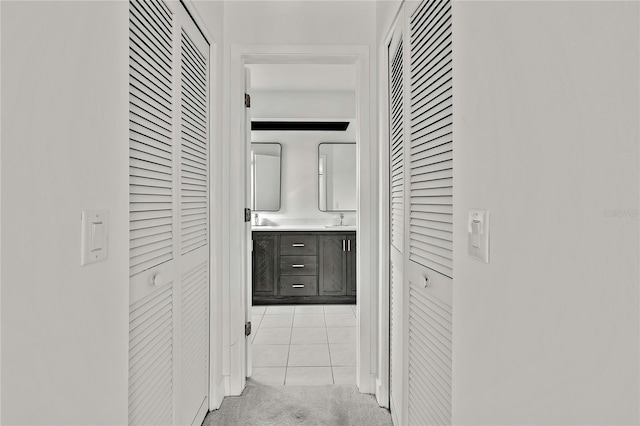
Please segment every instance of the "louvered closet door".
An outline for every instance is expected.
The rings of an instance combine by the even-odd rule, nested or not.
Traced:
[[[194,26],[181,3],[156,0],[130,0],[130,140],[130,334],[129,357],[129,423],[153,425],[190,424],[197,419],[208,394],[208,236],[207,170],[208,147],[208,59],[205,54],[195,66],[183,50],[190,48],[185,39],[193,30]],[[201,105],[191,111],[185,105],[184,85],[196,85],[192,89],[200,94],[196,99]],[[198,138],[188,139],[185,123],[198,120],[199,129]],[[199,39],[192,43],[205,52],[200,33],[196,32]],[[195,77],[187,76],[187,67],[198,68]],[[194,171],[196,163],[205,166]],[[189,172],[197,176],[191,182]]]
[[[398,424],[404,424],[404,411],[403,407],[405,379],[403,357],[403,340],[404,261],[403,256],[405,212],[404,179],[405,144],[404,119],[404,55],[401,19],[394,26],[394,31],[388,46],[388,85],[389,137],[389,208],[390,226],[389,233],[390,275],[389,279],[390,287],[390,310],[389,314],[390,324],[389,336],[390,348],[390,369],[389,373],[390,383],[390,406],[394,420]]]
[[[407,403],[408,425],[451,424],[452,348],[452,215],[453,211],[452,86],[452,57],[451,0],[441,1],[423,1],[415,10],[407,11],[408,57],[409,79],[407,87],[407,118],[406,127],[409,152],[405,165],[407,173],[405,181],[408,196],[406,217],[408,221],[408,238],[405,244],[406,276],[408,280],[406,353],[407,357],[408,393]]]
[[[179,89],[180,127],[179,176],[180,202],[179,226],[180,278],[181,337],[180,392],[178,399],[177,424],[201,424],[208,410],[209,324],[209,126],[209,45],[191,19],[182,19],[179,37],[179,62],[180,74]]]
[[[173,425],[175,344],[174,315],[176,306],[174,294],[177,273],[175,236],[177,230],[175,221],[176,195],[174,154],[175,146],[174,75],[176,68],[173,52],[175,19],[173,11],[162,1],[131,0],[130,5],[130,207],[130,333],[129,356],[129,424],[136,425]]]

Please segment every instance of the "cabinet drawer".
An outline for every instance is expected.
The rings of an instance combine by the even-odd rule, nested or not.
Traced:
[[[280,238],[280,255],[316,255],[316,235],[282,235]]]
[[[317,276],[280,276],[280,296],[313,296],[317,294]]]
[[[280,256],[280,275],[317,275],[317,256]]]

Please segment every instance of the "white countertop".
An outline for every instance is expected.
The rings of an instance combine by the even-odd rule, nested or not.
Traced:
[[[344,225],[340,226],[330,225],[308,225],[302,224],[300,225],[270,225],[260,226],[252,225],[252,231],[321,231],[356,231],[357,229],[355,225]]]

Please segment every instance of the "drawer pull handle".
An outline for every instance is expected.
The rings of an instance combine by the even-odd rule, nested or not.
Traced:
[[[295,288],[303,288],[306,286],[303,284],[293,284],[292,287]]]
[[[303,264],[294,264],[293,263],[292,268],[304,268],[305,265]]]
[[[305,247],[305,244],[303,243],[295,243],[291,245],[294,247]]]

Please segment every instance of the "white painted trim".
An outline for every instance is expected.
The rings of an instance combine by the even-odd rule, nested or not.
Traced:
[[[197,8],[191,0],[180,0],[186,11],[202,34],[209,45],[209,139],[210,143],[209,154],[209,381],[208,410],[218,409],[224,398],[224,384],[221,366],[223,362],[218,362],[222,354],[220,350],[222,343],[222,301],[221,292],[223,256],[223,239],[219,228],[214,225],[222,215],[221,198],[222,200],[222,155],[215,155],[223,150],[222,141],[217,130],[222,124],[218,119],[218,104],[216,100],[221,94],[218,88],[218,46],[215,40],[211,35]]]
[[[379,405],[390,408],[389,369],[390,355],[389,326],[390,299],[389,266],[390,260],[389,247],[390,241],[389,237],[390,227],[389,196],[389,140],[388,81],[389,77],[387,61],[388,47],[392,37],[394,24],[378,49],[378,116],[379,166],[379,233],[380,237],[379,256],[379,307],[378,338],[379,342],[378,349],[380,356],[378,362],[378,383],[376,397]]]
[[[208,410],[218,409],[224,397],[224,384],[222,366],[221,358],[223,354],[220,348],[223,340],[222,325],[223,318],[221,314],[222,310],[223,254],[222,235],[220,227],[213,226],[223,214],[222,203],[222,155],[214,155],[223,151],[223,145],[217,130],[223,123],[217,119],[219,110],[217,99],[223,94],[218,85],[218,47],[216,41],[211,35],[193,0],[180,0],[189,15],[202,34],[209,45],[209,138],[210,142],[209,157],[209,293],[209,375]]]
[[[375,389],[375,376],[378,354],[376,325],[377,321],[377,234],[376,219],[377,182],[373,175],[377,166],[377,148],[372,137],[375,133],[375,106],[370,100],[375,98],[375,89],[370,86],[370,63],[368,46],[324,45],[231,45],[224,58],[229,62],[227,92],[224,101],[228,111],[229,134],[225,136],[228,155],[227,169],[223,172],[229,180],[228,206],[230,214],[222,224],[233,235],[242,235],[244,223],[241,216],[244,203],[242,167],[230,167],[240,164],[246,156],[243,135],[242,79],[244,75],[243,68],[246,63],[322,63],[337,64],[354,63],[357,68],[357,151],[359,188],[357,194],[358,205],[357,232],[357,337],[356,352],[358,360],[357,383],[362,393],[373,393]],[[243,309],[228,309],[225,315],[225,327],[230,331],[224,347],[228,349],[229,380],[225,392],[229,395],[237,395],[242,392],[245,382],[245,375],[244,313]],[[242,254],[247,252],[240,238],[231,240],[226,246],[229,263],[229,279],[224,281],[226,306],[239,307],[245,304],[245,286],[241,285],[243,274]]]
[[[395,425],[400,425],[399,421],[396,414],[397,412],[397,410],[394,404],[393,405],[393,401],[390,401],[390,410],[392,418],[392,424]]]
[[[1,108],[2,102],[2,80],[1,75],[2,71],[2,55],[0,55],[0,124],[2,120],[2,113]],[[1,280],[2,275],[1,271],[2,257],[1,250],[2,244],[0,244],[0,322],[1,324],[2,313],[1,304],[2,298],[1,296],[2,292],[2,287]],[[2,383],[2,367],[2,337],[1,326],[0,328],[0,383]],[[2,148],[2,132],[0,132],[0,189],[1,187],[1,178],[2,160],[1,156]],[[2,204],[1,189],[0,192],[0,242],[2,241],[1,236],[2,220],[1,222],[2,210]],[[2,422],[2,396],[1,385],[0,388],[0,425]],[[0,24],[2,21],[2,3],[0,3]],[[1,35],[2,31],[0,31],[0,47],[1,45]]]
[[[204,20],[202,18],[196,7],[193,3],[193,0],[179,0],[184,6],[190,16],[210,46],[214,44],[214,39],[210,34]]]
[[[217,100],[221,95],[221,91],[218,85],[218,74],[217,70],[218,62],[218,45],[211,39],[209,55],[210,55],[209,83],[210,95],[210,150],[209,155],[210,185],[209,202],[210,216],[209,221],[210,237],[210,272],[209,276],[210,286],[209,296],[210,300],[209,306],[210,330],[210,359],[209,410],[218,409],[224,397],[224,387],[221,356],[222,358],[221,344],[223,340],[222,325],[223,321],[222,310],[223,255],[222,230],[220,226],[214,226],[223,215],[222,200],[222,155],[215,155],[222,152],[222,142],[217,129],[223,124],[218,118],[219,109]]]
[[[379,299],[379,308],[380,316],[378,325],[380,358],[378,364],[379,390],[376,396],[380,405],[391,409],[393,402],[390,398],[391,394],[390,371],[390,247],[390,200],[389,196],[390,186],[390,175],[389,164],[390,160],[389,119],[389,79],[388,48],[394,36],[402,33],[404,2],[398,7],[387,29],[381,44],[378,48],[378,66],[379,74],[378,82],[379,94],[378,98],[379,152],[380,176],[379,185],[380,202],[379,219],[380,238],[379,255],[379,274],[380,278]],[[393,423],[398,425],[394,407]]]

